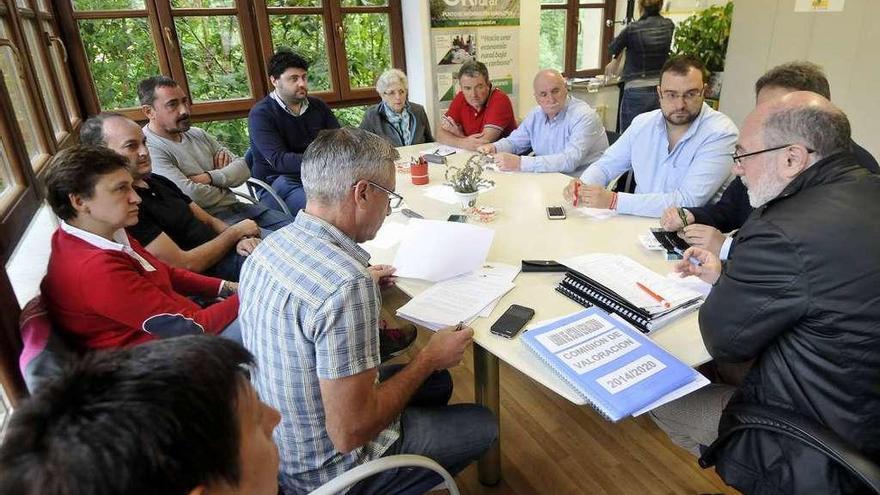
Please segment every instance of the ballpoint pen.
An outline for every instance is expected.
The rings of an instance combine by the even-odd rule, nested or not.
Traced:
[[[692,265],[697,266],[702,266],[702,262],[694,256],[690,256],[689,255],[688,260]],[[673,248],[675,252],[676,253],[683,258],[684,258],[684,252],[682,249],[675,247],[677,248]]]
[[[463,321],[460,321],[455,328],[454,331],[459,331],[463,329]]]

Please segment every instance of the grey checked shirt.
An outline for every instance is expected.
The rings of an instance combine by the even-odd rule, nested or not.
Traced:
[[[240,278],[239,296],[241,300],[239,317],[245,346],[256,356],[257,369],[252,376],[253,385],[264,401],[281,412],[282,420],[273,435],[281,456],[280,482],[287,493],[310,492],[345,471],[383,454],[400,436],[399,418],[370,442],[345,455],[336,451],[326,429],[326,419],[318,379],[337,379],[353,375],[380,366],[378,327],[380,300],[379,290],[367,271],[369,255],[350,238],[330,224],[303,211],[299,213],[293,223],[267,237],[248,258]]]

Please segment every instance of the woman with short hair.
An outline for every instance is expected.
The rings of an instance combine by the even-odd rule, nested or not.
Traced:
[[[408,81],[406,76],[400,69],[388,69],[377,79],[376,89],[382,99],[381,103],[368,108],[359,127],[387,139],[393,146],[406,146],[434,141],[426,113],[421,105],[408,101]]]

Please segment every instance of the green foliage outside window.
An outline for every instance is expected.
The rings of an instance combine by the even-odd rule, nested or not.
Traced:
[[[539,68],[543,69],[547,68],[551,68],[564,72],[565,27],[566,15],[566,10],[541,10],[540,44],[539,57]]]
[[[310,62],[309,75],[309,86],[311,91],[324,91],[331,90],[329,62],[322,18],[318,15],[270,15],[270,23],[272,40],[275,47],[289,47],[304,57]]]
[[[79,30],[85,49],[91,73],[102,109],[116,109],[138,106],[136,87],[140,80],[158,74],[159,70],[157,55],[146,19],[138,18],[121,19],[85,20],[79,21]],[[107,3],[98,0],[98,4]]]
[[[359,127],[368,106],[352,106],[354,107],[336,108],[332,110],[337,119],[342,127]]]
[[[201,128],[217,140],[222,145],[226,147],[238,156],[243,156],[249,147],[248,122],[246,117],[238,119],[217,121],[211,121],[194,123],[194,125]]]
[[[248,97],[251,93],[249,86],[238,21],[235,16],[213,16],[209,17],[185,17],[175,19],[175,24],[190,91],[193,102]]]
[[[345,43],[351,88],[373,87],[376,80],[383,71],[391,66],[390,29],[388,16],[383,14],[346,14],[343,21],[345,29]]]

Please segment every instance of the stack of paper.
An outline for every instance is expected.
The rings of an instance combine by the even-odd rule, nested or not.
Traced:
[[[397,311],[397,315],[431,330],[437,330],[444,327],[457,325],[459,322],[470,323],[479,316],[488,316],[502,296],[515,286],[511,281],[519,271],[518,267],[497,263],[488,263],[472,273],[453,278],[436,284],[412,299]]]

